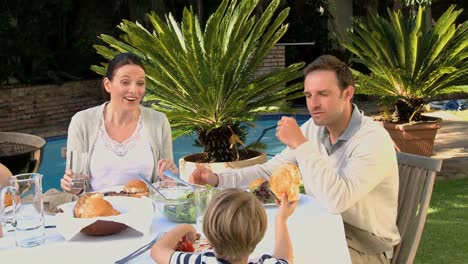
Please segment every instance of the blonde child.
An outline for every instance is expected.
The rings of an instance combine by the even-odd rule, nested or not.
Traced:
[[[275,221],[275,246],[273,255],[262,255],[257,262],[248,262],[249,256],[254,250],[258,243],[263,239],[267,226],[267,218],[265,210],[260,201],[250,193],[236,189],[226,189],[217,194],[210,203],[205,214],[203,225],[203,231],[210,243],[214,248],[214,252],[194,253],[179,252],[174,250],[182,237],[186,236],[190,240],[194,242],[196,231],[192,225],[184,224],[177,226],[162,237],[151,249],[151,256],[159,264],[171,263],[178,264],[212,264],[216,263],[245,264],[249,263],[278,264],[292,263],[293,257],[293,251],[287,225],[287,219],[294,212],[298,202],[288,203],[286,195],[283,195]]]

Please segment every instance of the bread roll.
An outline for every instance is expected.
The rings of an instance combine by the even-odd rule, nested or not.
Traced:
[[[104,199],[103,194],[99,193],[87,193],[80,197],[74,208],[74,216],[77,218],[90,218],[102,216],[108,216],[119,215],[120,213],[118,210],[114,209],[111,203]]]
[[[7,207],[12,205],[12,196],[8,193],[6,193],[4,197],[4,206]]]
[[[129,181],[125,186],[124,185],[123,191],[129,193],[146,193],[147,191],[147,187],[146,183],[141,180],[137,179]]]
[[[288,201],[295,201],[299,200],[299,186],[301,182],[301,176],[298,168],[296,164],[287,164],[280,166],[275,169],[270,177],[270,187],[274,194],[280,199],[281,199],[283,193],[287,193]]]
[[[132,180],[129,182],[124,186],[122,191],[118,192],[111,192],[105,193],[105,196],[119,196],[132,197],[139,198],[144,196],[149,197],[149,193],[148,192],[146,183],[140,180],[136,179],[137,180]]]

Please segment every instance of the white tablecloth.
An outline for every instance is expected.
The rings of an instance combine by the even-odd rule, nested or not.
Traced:
[[[127,255],[142,245],[148,242],[159,232],[168,230],[177,224],[168,220],[163,216],[156,214],[151,227],[151,235],[143,236],[138,232],[128,229],[118,234],[102,237],[93,237],[80,234],[70,241],[65,241],[56,229],[46,229],[46,242],[42,245],[31,248],[20,248],[15,246],[14,239],[14,232],[4,232],[4,237],[0,239],[0,263],[64,263],[68,264],[77,263],[111,263]],[[288,224],[293,245],[295,264],[330,263],[340,264],[351,263],[347,248],[341,216],[328,213],[312,198],[308,196],[301,196],[301,200],[296,211],[291,217]],[[263,253],[272,253],[274,246],[274,220],[277,209],[275,207],[267,208],[268,222],[267,233],[254,252],[253,256],[258,256]],[[154,263],[151,259],[148,252],[134,259],[131,263]],[[46,225],[54,224],[54,216],[46,216]]]

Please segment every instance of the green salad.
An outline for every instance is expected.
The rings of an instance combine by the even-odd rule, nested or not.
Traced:
[[[304,185],[302,182],[299,186],[299,191],[301,194],[305,194],[305,190]]]
[[[190,200],[188,200],[184,203],[174,204],[168,204],[164,205],[164,215],[172,221],[176,222],[185,223],[194,223],[196,220],[196,211],[194,199]]]
[[[164,215],[172,221],[182,223],[195,223],[197,215],[195,193],[192,191],[186,191],[184,195],[178,199],[172,204],[164,204]],[[200,198],[199,204],[202,208],[206,207],[210,195],[213,194],[213,191],[218,189],[213,188],[208,184],[204,189],[200,190]]]

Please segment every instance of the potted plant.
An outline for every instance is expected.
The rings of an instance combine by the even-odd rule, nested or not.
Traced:
[[[440,126],[440,120],[434,120],[422,114],[426,103],[433,96],[456,92],[467,91],[468,85],[468,22],[457,26],[455,22],[462,10],[455,11],[455,6],[449,7],[433,26],[424,22],[426,9],[421,5],[416,13],[407,17],[403,16],[401,12],[388,9],[389,20],[371,13],[367,19],[355,18],[352,30],[348,32],[346,40],[341,40],[342,45],[356,56],[355,62],[365,65],[371,73],[365,74],[353,69],[356,79],[356,87],[357,93],[379,96],[382,104],[389,110],[393,110],[393,114],[388,114],[383,122],[384,127],[388,130],[395,143],[397,150],[428,156],[432,155],[432,148],[437,130]]]
[[[286,33],[288,25],[284,23],[290,8],[278,10],[279,0],[272,1],[262,13],[255,15],[255,8],[260,0],[223,0],[215,12],[208,19],[203,28],[192,9],[184,9],[180,25],[170,13],[163,19],[153,12],[147,15],[153,27],[150,32],[138,23],[124,20],[118,27],[123,33],[120,40],[106,35],[99,36],[109,46],[95,45],[96,51],[108,60],[121,52],[133,52],[142,58],[145,64],[147,77],[145,100],[155,101],[152,107],[167,114],[173,130],[173,137],[197,133],[196,143],[204,148],[203,154],[193,155],[184,159],[195,162],[231,162],[252,158],[260,153],[251,151],[243,142],[247,131],[247,124],[257,118],[258,114],[289,109],[285,101],[302,96],[302,82],[292,82],[301,77],[303,63],[297,63],[257,77],[256,70],[278,41]],[[93,65],[92,69],[103,75],[105,67]],[[182,159],[180,166],[182,176],[184,176],[185,163]],[[265,154],[259,162],[267,161]],[[239,165],[227,164],[229,168]]]

